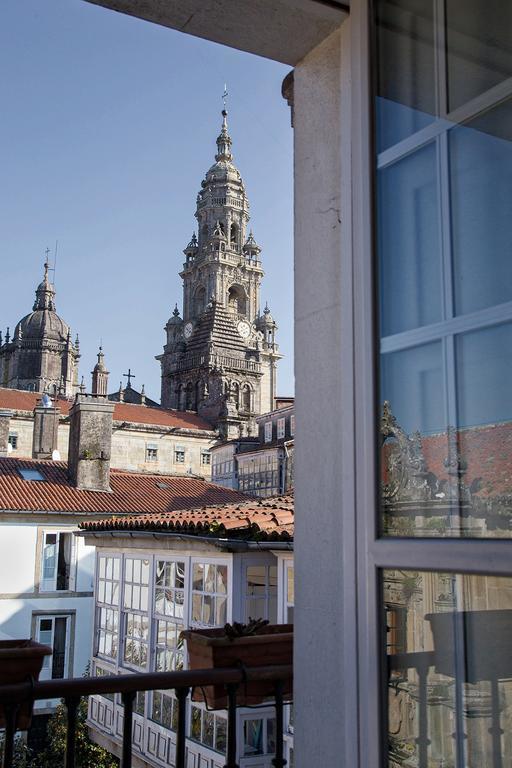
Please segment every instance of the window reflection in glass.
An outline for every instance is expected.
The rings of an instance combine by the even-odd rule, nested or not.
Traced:
[[[512,751],[512,657],[510,653],[512,642],[512,578],[390,570],[383,573],[383,587],[387,621],[387,653],[389,658],[388,701],[389,766],[435,766],[476,765],[486,768],[505,766]],[[462,754],[462,761],[457,763],[457,749]]]
[[[512,5],[502,0],[437,0],[435,15],[431,3],[418,0],[377,0],[377,124],[379,153],[377,159],[377,254],[381,343],[380,390],[380,444],[382,533],[395,536],[512,536],[512,399],[508,383],[512,373],[512,196],[512,51],[510,44]]]

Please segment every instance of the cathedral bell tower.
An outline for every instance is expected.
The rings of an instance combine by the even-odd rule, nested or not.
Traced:
[[[162,407],[196,411],[220,430],[222,436],[230,438],[249,433],[253,427],[254,416],[273,409],[276,392],[276,363],[281,358],[275,336],[277,327],[268,310],[260,314],[260,289],[263,272],[260,256],[261,251],[251,231],[248,235],[249,203],[240,173],[233,162],[226,110],[222,111],[222,129],[217,141],[215,161],[202,181],[195,212],[198,225],[198,235],[194,234],[184,251],[185,261],[180,275],[183,281],[183,317],[177,307],[165,328],[167,339],[163,354],[156,358],[161,362],[162,378]]]

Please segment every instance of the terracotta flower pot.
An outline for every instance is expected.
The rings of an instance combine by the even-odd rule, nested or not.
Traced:
[[[279,665],[291,665],[293,661],[293,624],[285,625],[267,625],[256,634],[231,639],[227,637],[223,628],[182,631],[182,636],[187,642],[190,669],[224,668],[235,667],[241,664],[247,667]],[[274,681],[251,681],[239,686],[237,693],[237,705],[242,706],[258,704],[273,697]],[[226,689],[223,683],[194,690],[192,698],[195,702],[205,700],[210,709],[225,709],[227,705]],[[285,698],[291,699],[292,689],[292,680],[284,681],[283,694]]]
[[[37,680],[41,670],[44,657],[52,654],[52,649],[48,646],[41,644],[29,639],[9,640],[0,641],[0,686],[18,683],[32,679]],[[25,701],[17,712],[16,725],[17,730],[25,730],[30,726],[33,705],[33,701]],[[5,715],[4,706],[0,704],[0,728],[5,728]]]

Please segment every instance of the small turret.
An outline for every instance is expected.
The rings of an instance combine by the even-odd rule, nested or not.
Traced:
[[[97,362],[92,373],[92,394],[94,395],[106,397],[108,390],[108,380],[109,372],[105,366],[103,350],[101,344],[97,356]]]

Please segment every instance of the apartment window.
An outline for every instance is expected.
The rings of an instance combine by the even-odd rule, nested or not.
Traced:
[[[294,436],[295,428],[295,415],[292,414],[290,417],[290,434],[292,438]]]
[[[210,626],[223,626],[227,619],[227,611],[228,569],[227,565],[199,562],[194,562],[192,566],[192,623],[197,625]]]
[[[255,718],[245,719],[243,723],[243,753],[245,757],[255,756],[275,753],[275,718]]]
[[[174,453],[174,457],[175,463],[184,463],[185,461],[185,447],[183,446],[176,446]]]
[[[97,604],[96,613],[96,642],[98,655],[117,661],[119,637],[119,600],[120,560],[117,556],[98,556]]]
[[[269,421],[265,423],[264,428],[264,439],[265,443],[271,442],[272,440],[272,421]]]
[[[273,565],[249,565],[246,569],[246,577],[245,586],[246,590],[245,601],[245,619],[246,623],[250,619],[267,619],[272,623],[276,623],[277,619],[277,567]]]
[[[277,439],[284,439],[285,435],[285,418],[279,418],[277,421]]]
[[[158,445],[154,443],[146,443],[146,451],[145,458],[146,462],[158,462]]]
[[[11,432],[13,433],[9,433],[8,440],[8,444],[11,446],[12,450],[16,450],[18,447],[18,436],[16,432]]]
[[[206,710],[196,705],[191,705],[190,727],[189,738],[225,755],[227,740],[227,719],[223,716]]]
[[[209,466],[211,462],[211,457],[210,452],[206,450],[202,450],[201,453],[201,464],[205,466]]]
[[[43,679],[61,679],[67,676],[67,671],[69,639],[71,620],[71,615],[38,615],[36,618],[36,640],[41,643],[50,646],[53,655],[44,657],[43,665],[40,677]]]
[[[43,531],[42,535],[43,539],[41,566],[40,591],[68,590],[74,588],[74,537],[72,533],[48,531]]]
[[[143,669],[147,668],[148,656],[149,630],[148,604],[149,592],[149,560],[140,558],[130,558],[125,558],[124,570],[123,605],[123,661],[128,665]]]

